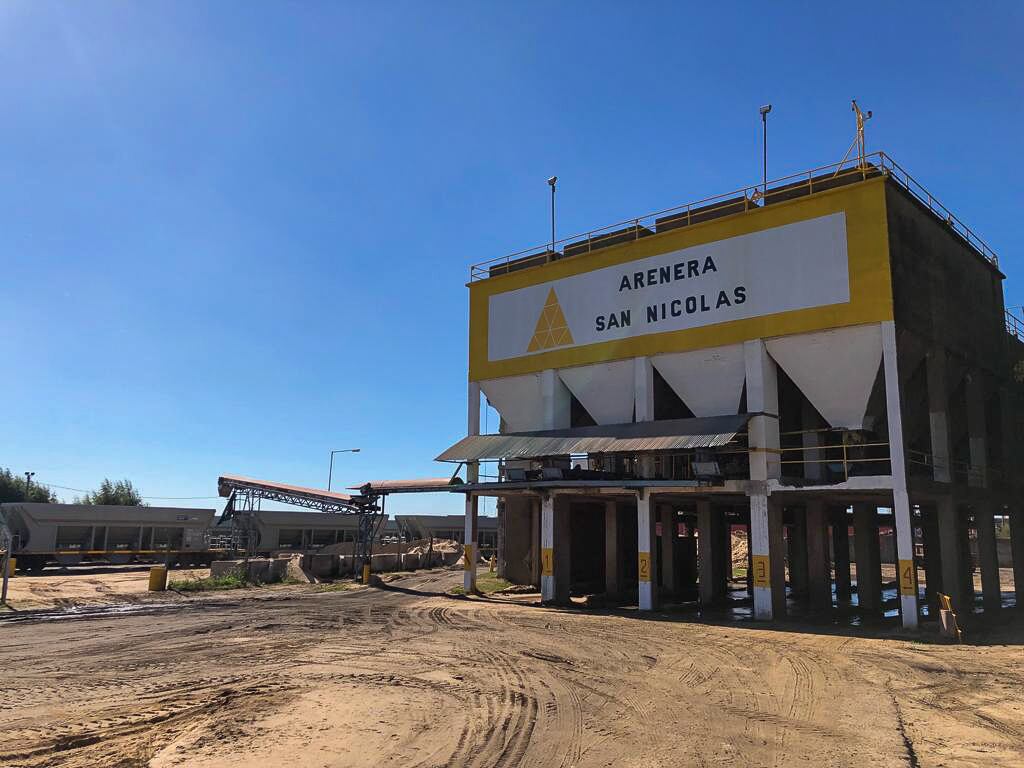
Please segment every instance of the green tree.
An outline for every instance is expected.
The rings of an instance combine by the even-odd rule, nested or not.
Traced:
[[[13,502],[30,502],[53,503],[57,502],[56,496],[47,486],[32,482],[27,499],[26,497],[26,482],[24,476],[17,476],[7,468],[1,468],[0,473],[0,503]]]
[[[41,502],[45,504],[54,504],[57,499],[53,492],[47,487],[33,481],[28,500],[25,496],[25,477],[16,475],[8,469],[0,469],[0,503],[9,502]]]
[[[76,499],[76,503],[91,505],[145,506],[141,496],[130,480],[125,479],[115,482],[106,477],[97,490]]]

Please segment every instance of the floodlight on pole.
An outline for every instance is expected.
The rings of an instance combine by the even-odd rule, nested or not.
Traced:
[[[359,453],[361,449],[359,448],[353,448],[349,449],[339,449],[331,451],[330,456],[329,478],[328,483],[328,491],[330,491],[331,487],[333,471],[333,462],[335,454],[340,453]]]
[[[772,111],[772,104],[767,104],[760,107],[760,114],[762,119],[763,129],[763,183],[762,196],[766,194],[767,186],[767,115]]]
[[[548,262],[554,256],[556,235],[555,214],[555,203],[556,185],[558,180],[558,176],[552,176],[548,178],[547,182],[551,189],[551,248],[548,257]]]

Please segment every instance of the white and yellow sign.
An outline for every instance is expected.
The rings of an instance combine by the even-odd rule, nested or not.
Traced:
[[[693,349],[757,338],[891,319],[892,308],[883,184],[879,179],[664,233],[541,266],[491,278],[471,285],[471,378],[477,380],[658,353]]]

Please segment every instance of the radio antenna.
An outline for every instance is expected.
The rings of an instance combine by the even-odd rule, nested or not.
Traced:
[[[868,110],[865,114],[859,107],[855,98],[852,101],[852,110],[856,115],[856,134],[854,139],[833,175],[833,178],[838,175],[843,165],[847,160],[855,147],[857,148],[858,169],[864,170],[867,164],[866,156],[865,124],[873,115],[872,111]]]

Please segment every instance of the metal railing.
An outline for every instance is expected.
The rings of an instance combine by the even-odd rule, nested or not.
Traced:
[[[829,182],[840,175],[860,174],[862,179],[882,175],[892,179],[925,206],[990,263],[998,267],[998,257],[989,246],[888,155],[881,151],[867,155],[865,164],[860,164],[857,158],[815,168],[762,183],[751,184],[735,190],[664,210],[620,221],[616,223],[525,249],[470,266],[470,281],[477,281],[515,269],[527,268],[586,253],[603,246],[657,234],[658,220],[670,226],[695,223],[721,215],[733,214],[761,207],[766,198],[770,204],[772,196],[798,196],[805,188],[809,195],[835,188],[836,184]],[[564,253],[566,245],[571,245],[573,253]]]
[[[1005,317],[1006,329],[1009,334],[1020,340],[1024,341],[1024,319],[1015,313],[1015,311],[1020,311],[1024,308],[1020,307],[1011,307],[1005,309]]]
[[[861,432],[852,430],[816,429],[783,432],[779,435],[782,442],[780,466],[798,466],[804,470],[804,476],[808,477],[806,470],[811,466],[819,466],[830,474],[841,476],[844,481],[849,480],[851,474],[858,475],[857,469],[872,465],[885,465],[881,474],[891,473],[889,449],[890,445],[887,441],[866,441],[860,438]],[[802,442],[805,435],[819,435],[830,441],[814,444],[787,445],[787,438],[799,438]],[[795,454],[799,458],[786,458]]]

